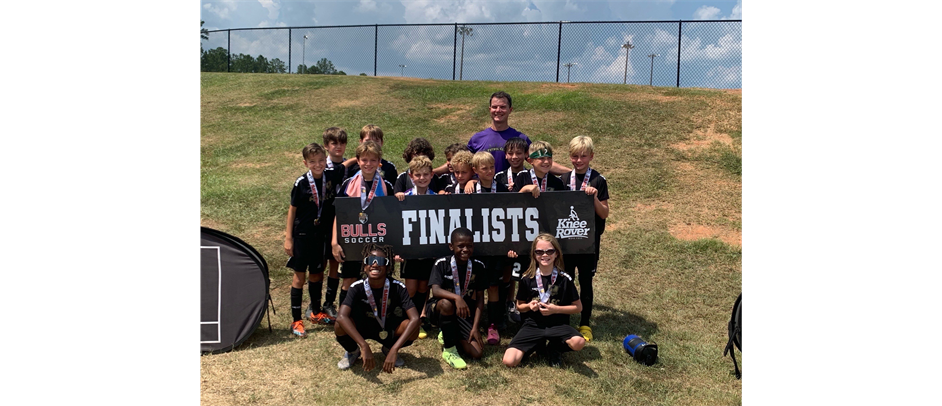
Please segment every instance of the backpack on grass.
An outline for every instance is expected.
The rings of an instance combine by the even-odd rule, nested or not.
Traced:
[[[724,358],[729,353],[734,363],[735,372],[737,379],[741,379],[741,371],[740,371],[736,360],[734,346],[742,353],[741,340],[742,323],[741,304],[742,294],[740,293],[733,306],[731,318],[728,324],[728,329],[729,339],[724,351]]]

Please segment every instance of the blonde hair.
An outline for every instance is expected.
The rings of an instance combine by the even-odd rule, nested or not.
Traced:
[[[572,139],[569,144],[569,155],[581,153],[594,154],[594,147],[593,142],[591,138],[587,136],[577,136]]]
[[[495,161],[493,156],[491,153],[484,151],[479,151],[473,154],[471,161],[471,164],[474,169],[478,169],[480,167],[485,164],[489,164],[494,165]]]
[[[462,150],[455,153],[452,157],[451,161],[452,167],[457,167],[458,164],[466,165],[470,168],[472,168],[472,164],[471,164],[473,156],[469,151]]]
[[[382,129],[379,126],[371,124],[366,124],[360,131],[360,140],[363,140],[367,135],[371,135],[371,138],[379,139],[380,143],[384,141]]]
[[[528,155],[533,153],[542,149],[546,149],[551,156],[553,154],[553,150],[552,146],[548,142],[542,141],[535,141],[531,143],[529,150]]]
[[[370,140],[364,142],[357,146],[356,151],[356,157],[359,158],[364,154],[372,154],[376,155],[378,159],[382,159],[382,150],[380,146],[375,141]]]
[[[409,163],[409,169],[412,174],[416,173],[421,170],[426,169],[431,172],[433,169],[432,161],[428,158],[424,156],[420,155],[414,157]]]
[[[565,269],[561,247],[557,240],[550,234],[546,233],[540,233],[533,241],[531,245],[530,256],[530,264],[528,268],[521,277],[527,278],[531,278],[535,276],[539,263],[534,252],[538,241],[547,241],[551,243],[556,251],[556,258],[553,265],[562,273]]]

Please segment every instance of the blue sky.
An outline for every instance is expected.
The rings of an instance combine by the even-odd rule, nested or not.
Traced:
[[[428,1],[352,0],[348,1],[208,0],[201,3],[200,13],[207,29],[329,26],[375,24],[469,23],[584,21],[629,21],[742,19],[742,1],[616,1],[466,0]],[[626,76],[629,83],[671,86],[677,82],[677,23],[629,25],[564,25],[559,63],[576,63],[569,72],[573,82],[622,83]],[[373,53],[374,32],[371,28],[294,30],[289,43],[287,30],[233,31],[231,38],[218,33],[203,43],[204,50],[232,44],[232,52],[281,59],[294,70],[302,61],[309,65],[324,56],[348,74],[374,74]],[[475,26],[474,36],[466,41],[463,77],[470,80],[511,80],[556,81],[558,25],[532,25],[528,26]],[[379,46],[375,73],[380,76],[405,76],[442,79],[453,78],[454,29],[450,26],[438,27],[380,28],[378,35]],[[736,23],[721,25],[686,25],[683,29],[681,52],[681,86],[741,88],[742,27]],[[636,47],[627,58],[620,46],[630,40]],[[560,68],[560,81],[566,81],[567,69]],[[659,54],[653,61],[646,55]]]

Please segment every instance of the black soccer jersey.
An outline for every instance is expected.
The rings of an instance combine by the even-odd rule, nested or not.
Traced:
[[[291,194],[291,205],[297,207],[293,228],[293,236],[321,235],[331,229],[335,211],[333,205],[333,201],[336,196],[337,187],[342,180],[338,172],[325,170],[320,180],[314,179],[320,201],[319,205],[315,200],[306,173],[299,176],[295,182]],[[323,207],[318,217],[318,210],[319,206]]]
[[[410,170],[408,170],[399,174],[394,185],[394,189],[395,193],[405,192],[410,189],[414,187],[414,184],[409,176]],[[428,188],[437,194],[441,189],[439,183],[435,181],[437,177],[433,176]]]
[[[428,286],[437,285],[442,289],[454,293],[454,280],[451,265],[451,261],[454,255],[439,258],[434,265],[428,282]],[[488,282],[484,263],[479,260],[471,258],[472,266],[471,279],[468,283],[468,291],[461,291],[463,299],[467,300],[471,298],[470,293],[474,291],[485,291],[488,287]],[[464,264],[456,263],[460,286],[464,287],[466,282],[466,261]],[[478,298],[483,299],[479,294]]]
[[[398,326],[403,320],[408,319],[407,310],[415,307],[404,284],[397,280],[390,280],[390,285],[385,325],[387,331],[392,326]],[[365,290],[369,285],[366,279],[361,279],[351,284],[343,304],[351,308],[351,316],[359,321],[366,319],[379,325],[376,321]],[[379,312],[382,308],[383,287],[370,289]]]
[[[513,173],[511,168],[507,169],[496,174],[494,180],[498,183],[503,184],[509,191],[514,189],[514,181],[516,173]],[[518,171],[518,173],[523,171]]]
[[[562,270],[558,270],[555,283],[550,286],[551,276],[542,276],[537,268],[536,277],[541,277],[544,288],[549,289],[550,297],[547,303],[562,306],[570,305],[579,299],[579,295],[570,276]],[[570,324],[570,314],[556,314],[544,316],[538,311],[521,312],[523,323],[542,328]],[[539,289],[535,277],[530,278],[525,277],[520,280],[516,297],[518,301],[530,302],[534,300],[539,301]]]
[[[522,171],[515,175],[513,192],[519,192],[523,187],[534,183],[531,176],[534,172],[532,170]],[[543,191],[563,191],[568,190],[568,187],[557,177],[547,172],[543,177],[548,177],[546,180],[546,189]],[[542,185],[543,182],[543,178],[537,178],[538,185]]]
[[[510,191],[505,185],[498,182],[497,183],[495,178],[495,180],[491,182],[491,186],[490,188],[482,186],[479,180],[475,185],[475,193],[509,193]],[[496,191],[493,191],[493,189],[496,185]]]
[[[392,185],[396,182],[398,174],[396,166],[390,162],[383,159],[381,159],[381,163],[378,170],[381,177]],[[345,178],[352,178],[360,169],[359,164],[355,161],[346,170]]]
[[[607,182],[604,176],[594,169],[591,172],[588,185],[594,187],[598,190],[597,196],[600,201],[605,201],[609,199],[609,194],[607,186]],[[598,243],[602,234],[604,233],[606,220],[595,214],[596,234],[596,250],[598,250]],[[573,190],[582,190],[582,184],[585,178],[585,174],[576,174],[575,187]],[[573,172],[571,171],[561,175],[561,180],[567,187],[571,184],[570,180]]]

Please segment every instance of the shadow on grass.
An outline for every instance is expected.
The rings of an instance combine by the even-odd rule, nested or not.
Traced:
[[[425,373],[425,376],[411,377],[384,384],[379,378],[379,374],[386,374],[382,370],[382,365],[385,359],[383,355],[377,352],[374,356],[376,363],[376,367],[370,371],[364,371],[362,368],[362,360],[358,360],[356,365],[349,370],[354,374],[370,382],[384,387],[384,389],[395,391],[405,384],[420,379],[433,378],[440,375],[444,372],[442,366],[440,358],[415,357],[414,355],[406,353],[400,353],[399,355],[405,363],[402,367],[396,369],[390,376],[395,376],[397,371],[405,369],[412,370]]]
[[[642,317],[623,310],[603,305],[593,304],[593,312],[600,311],[593,314],[592,322],[595,327],[593,329],[593,339],[605,341],[612,340],[620,342],[629,334],[633,334],[645,339],[649,338],[659,331],[656,323],[648,321]]]

